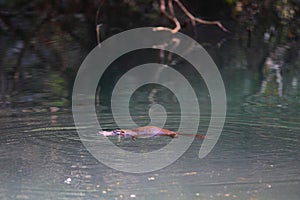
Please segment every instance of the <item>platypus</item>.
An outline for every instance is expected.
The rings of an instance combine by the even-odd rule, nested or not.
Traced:
[[[178,136],[178,135],[193,136],[197,137],[198,138],[205,138],[205,136],[204,135],[196,134],[192,134],[180,133],[172,131],[158,127],[154,126],[142,126],[144,127],[139,127],[131,130],[129,129],[118,129],[111,131],[100,131],[99,133],[105,136],[117,136],[130,137],[134,140],[138,138],[138,137],[142,137],[161,136],[168,136],[172,138],[174,138]]]

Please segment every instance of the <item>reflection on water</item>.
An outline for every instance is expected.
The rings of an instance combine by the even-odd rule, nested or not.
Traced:
[[[287,78],[283,90],[283,95],[275,99],[259,96],[260,85],[255,78],[247,70],[231,71],[227,69],[222,71],[228,97],[228,114],[223,132],[213,151],[203,159],[198,159],[198,153],[202,140],[196,139],[186,153],[172,165],[158,171],[144,174],[131,174],[115,171],[100,163],[85,149],[73,127],[72,115],[69,109],[52,112],[48,109],[22,109],[8,110],[1,112],[0,165],[0,199],[156,199],[299,199],[300,169],[299,133],[300,129],[299,116],[299,102],[298,97],[299,89],[293,77]],[[148,112],[143,108],[149,105],[148,94],[152,92],[147,87],[135,94],[138,103],[135,107],[135,116],[137,120],[140,115],[140,122],[145,124],[148,120]],[[128,148],[137,147],[145,150],[160,147],[161,141],[156,139],[150,142],[145,139],[134,141],[127,139],[123,140],[121,146]],[[209,120],[209,109],[204,110],[210,103],[204,88],[198,95],[202,108],[201,113],[200,133],[206,130]],[[115,125],[109,110],[100,108],[102,114],[101,121],[106,129],[114,129]],[[169,111],[170,117],[166,124],[171,129],[178,126],[179,119],[176,111],[171,107]],[[161,92],[161,101],[167,103]],[[158,94],[164,89],[158,87]],[[240,76],[231,76],[237,72]],[[116,161],[122,163],[122,157]]]

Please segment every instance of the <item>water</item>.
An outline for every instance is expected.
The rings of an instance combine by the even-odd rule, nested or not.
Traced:
[[[160,16],[156,4],[116,3],[108,1],[110,5],[99,6],[96,0],[83,5],[81,0],[71,4],[66,1],[49,1],[27,4],[22,1],[1,2],[1,14],[5,19],[0,25],[0,184],[0,199],[6,200],[13,199],[62,199],[66,200],[115,199],[168,199],[279,199],[300,199],[300,150],[299,146],[300,118],[299,108],[300,102],[299,59],[300,55],[299,34],[299,22],[297,12],[297,1],[278,1],[275,7],[271,1],[254,1],[240,8],[230,5],[206,6],[199,8],[204,2],[187,5],[190,12],[207,20],[220,19],[231,32],[225,33],[215,26],[199,25],[195,28],[181,17],[182,31],[188,33],[204,46],[219,68],[225,84],[228,104],[226,121],[221,136],[211,152],[203,159],[198,158],[199,149],[202,144],[203,139],[195,139],[190,148],[177,160],[171,165],[156,171],[140,174],[125,173],[110,168],[95,159],[83,144],[75,128],[70,104],[73,82],[80,64],[88,53],[97,43],[95,31],[95,21],[96,11],[101,7],[98,23],[102,24],[100,40],[133,27],[166,25],[163,16]],[[203,135],[207,130],[210,117],[210,97],[200,76],[176,56],[170,57],[167,53],[162,58],[162,52],[149,52],[138,51],[130,59],[122,57],[110,68],[102,81],[106,87],[99,89],[101,95],[96,96],[96,108],[100,124],[107,131],[118,127],[111,113],[110,103],[111,91],[117,79],[131,67],[150,62],[160,63],[178,61],[173,66],[188,79],[195,90],[200,105],[201,119],[198,132]],[[157,101],[166,109],[158,111],[168,116],[158,115],[153,119],[165,122],[165,128],[175,130],[179,127],[180,117],[180,106],[169,90],[155,85],[148,85],[133,94],[130,104],[131,117],[141,127],[151,122],[148,111]],[[112,142],[127,151],[146,152],[158,149],[169,143],[172,139],[165,137],[137,139],[135,142],[124,138],[119,144],[116,138],[111,138]],[[115,161],[118,166],[123,167],[124,156],[120,155]],[[104,147],[99,152],[111,153]],[[99,141],[96,128],[94,138]],[[193,117],[197,114],[192,111],[188,114]],[[129,118],[120,113],[122,120]],[[222,9],[222,16],[215,10]],[[230,15],[231,21],[225,21]],[[177,83],[177,87],[181,88],[181,83]],[[188,95],[186,102],[190,100]]]
[[[228,111],[224,128],[221,136],[211,153],[203,159],[198,159],[198,153],[202,140],[197,138],[185,154],[170,166],[157,171],[141,174],[133,174],[117,171],[104,165],[94,158],[83,145],[74,127],[71,109],[63,108],[56,112],[50,112],[48,107],[33,107],[9,109],[2,109],[0,119],[1,123],[0,156],[0,199],[150,199],[299,199],[300,169],[300,154],[299,143],[300,135],[298,88],[288,84],[283,89],[283,98],[274,96],[271,100],[259,94],[261,86],[260,82],[247,70],[237,70],[223,69],[222,73],[228,97]],[[168,142],[166,138],[162,140],[157,139],[123,140],[120,146],[125,149],[130,150],[137,148],[141,150],[148,150],[155,149]],[[141,100],[148,95],[147,88],[143,92],[135,93],[136,98],[140,99],[132,118],[140,119],[139,124],[147,123],[149,119],[145,107],[149,107],[149,99]],[[198,94],[201,104],[201,114],[200,133],[206,131],[210,116],[208,108],[210,104],[206,91],[202,88],[203,93]],[[115,129],[115,123],[106,106],[100,108],[102,125],[107,129]],[[170,105],[168,120],[165,125],[170,129],[178,127],[179,118],[177,108],[172,110]],[[290,83],[294,79],[287,77],[286,83]],[[115,161],[121,164],[122,157]],[[235,73],[240,75],[232,78]],[[168,102],[162,98],[162,102]]]

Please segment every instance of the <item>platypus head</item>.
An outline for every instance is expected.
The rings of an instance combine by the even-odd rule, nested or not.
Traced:
[[[124,130],[117,129],[113,131],[113,134],[118,135],[124,136],[126,133]]]

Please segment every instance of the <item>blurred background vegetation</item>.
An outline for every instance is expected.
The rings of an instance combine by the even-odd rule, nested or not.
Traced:
[[[0,98],[1,107],[32,105],[69,106],[73,82],[80,65],[84,58],[97,44],[96,26],[101,24],[101,40],[128,29],[147,26],[162,26],[174,28],[174,24],[161,14],[159,1],[155,0],[35,0],[31,1],[23,0],[0,0]],[[212,0],[208,1],[190,0],[182,0],[183,5],[195,16],[207,20],[219,20],[230,32],[223,32],[218,26],[198,24],[194,27],[185,15],[174,5],[176,15],[181,24],[182,29],[180,31],[191,36],[202,44],[212,57],[220,69],[243,69],[247,70],[256,76],[261,85],[261,94],[282,96],[279,82],[282,74],[289,74],[291,85],[298,83],[299,66],[300,62],[299,57],[300,16],[299,12],[300,0]],[[239,79],[239,74],[232,74],[233,79]]]

